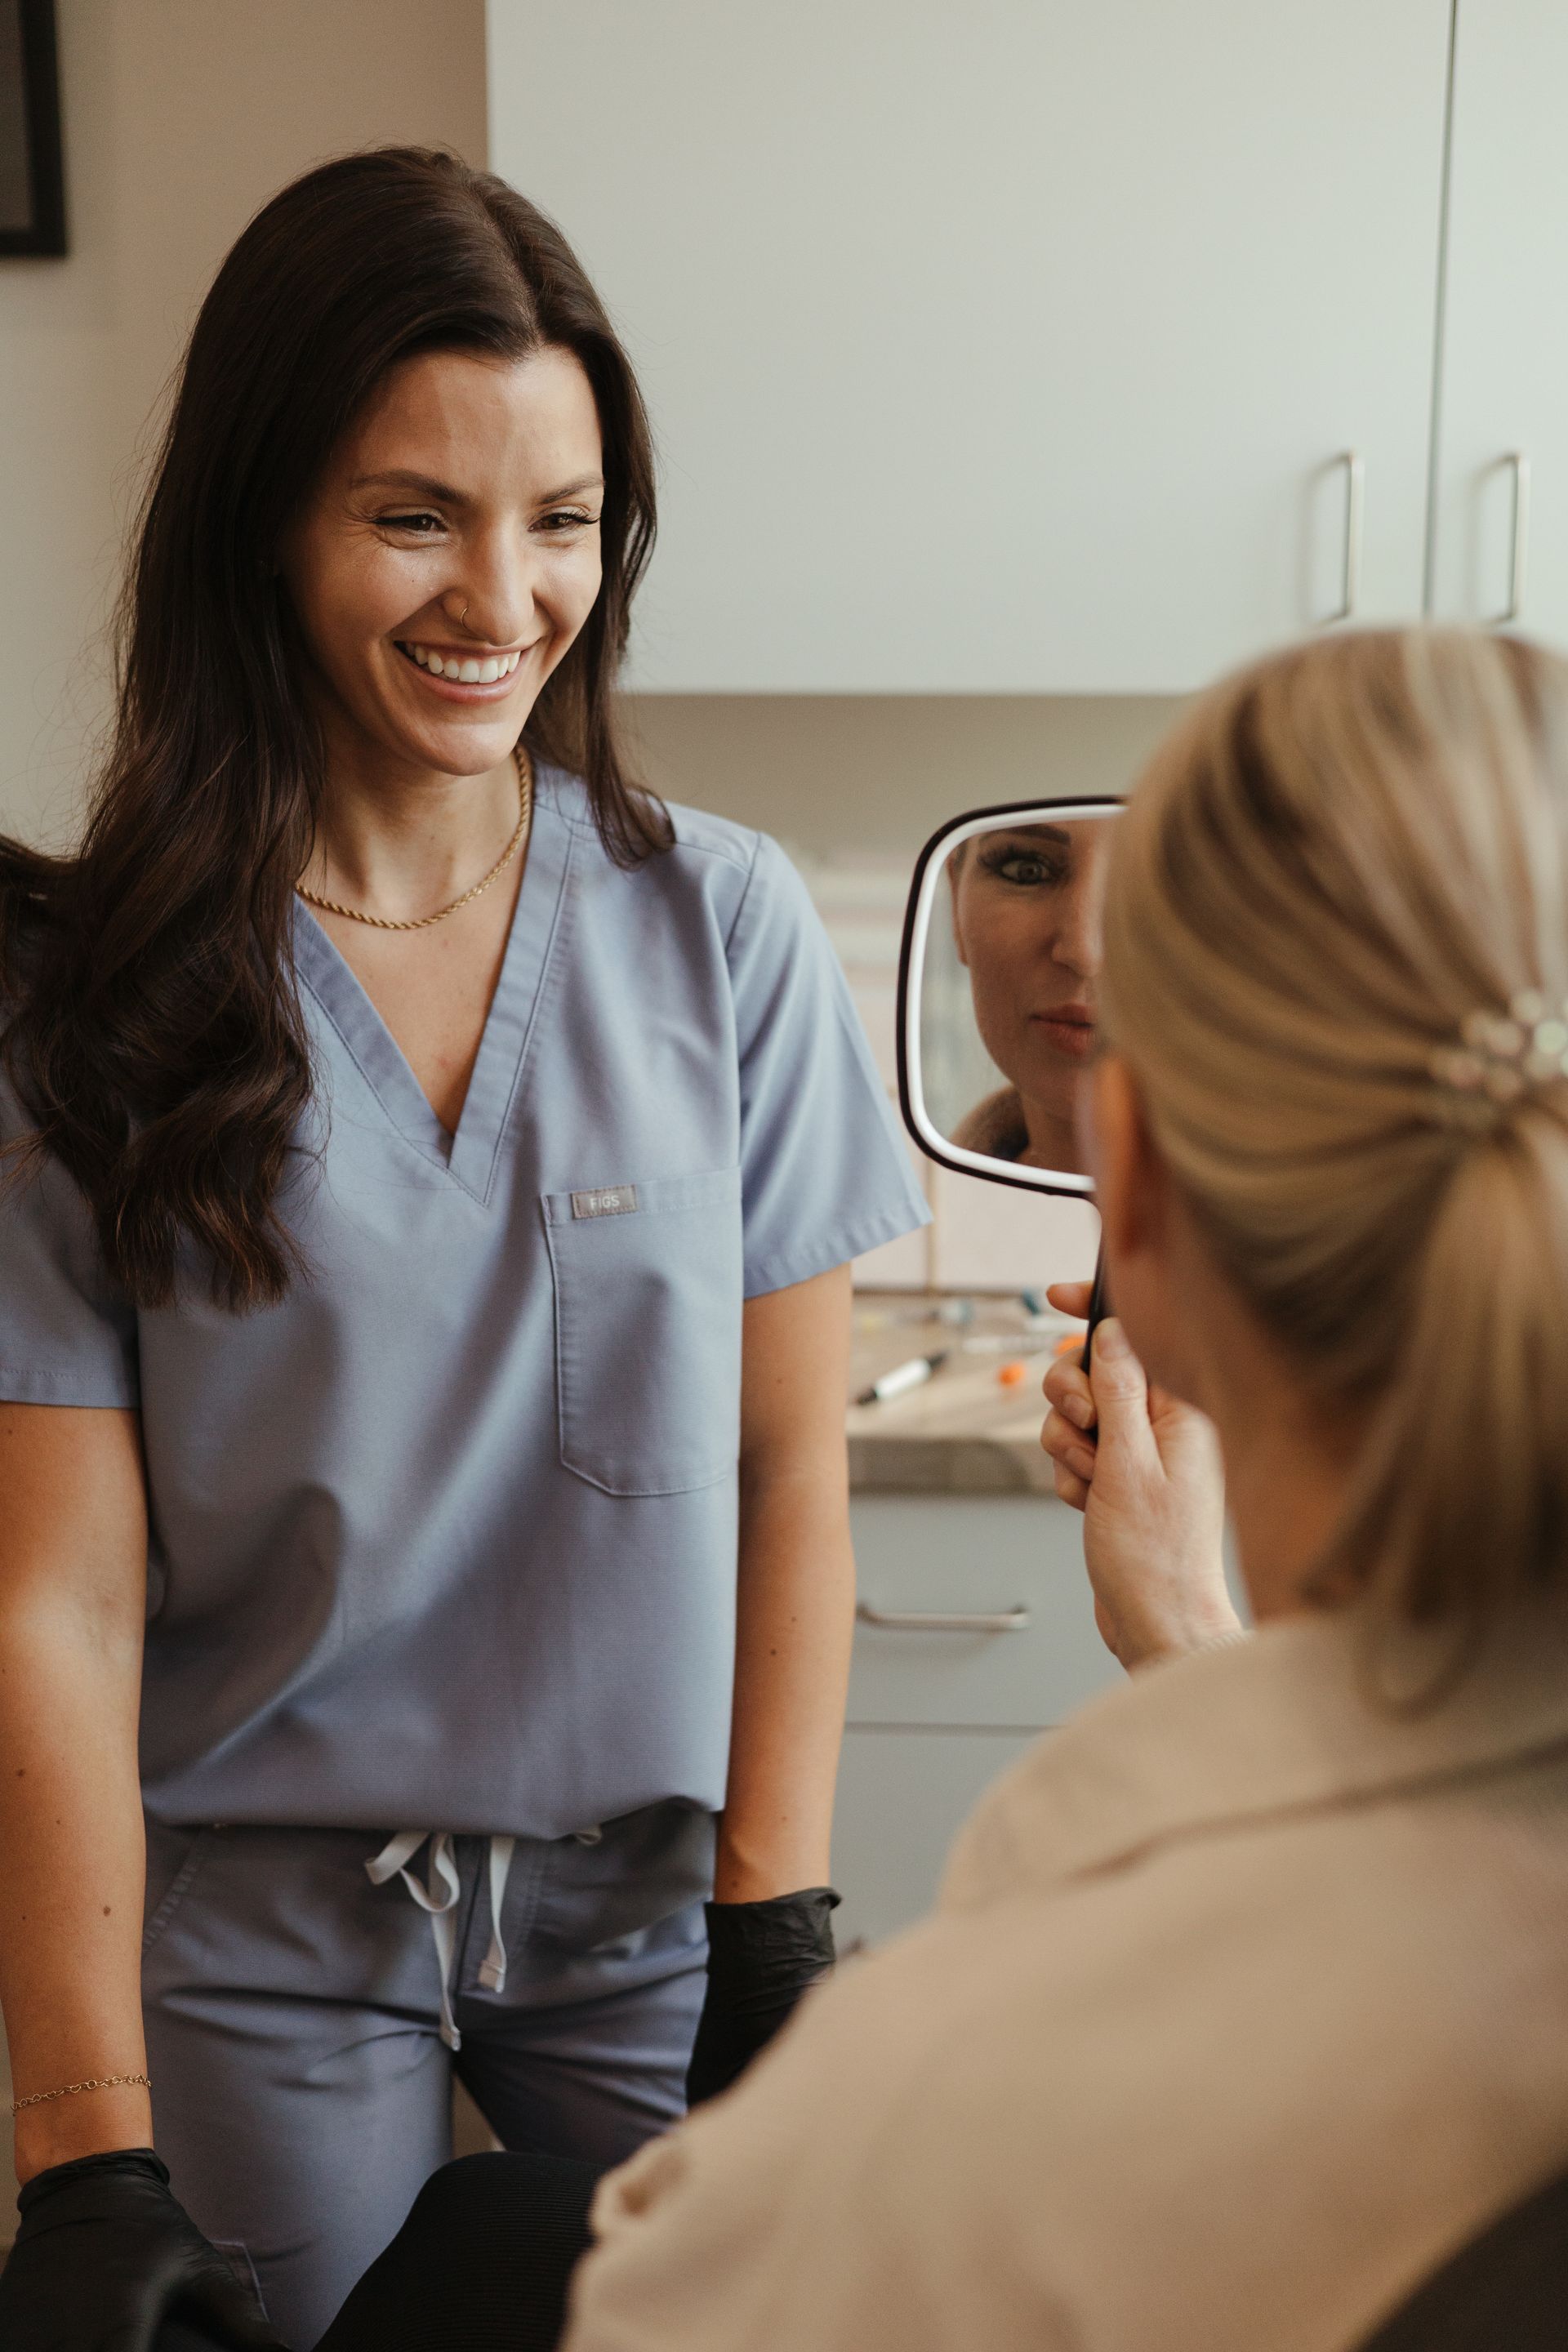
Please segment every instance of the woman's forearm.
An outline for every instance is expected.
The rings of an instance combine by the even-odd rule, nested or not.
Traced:
[[[758,1478],[751,1494],[743,1492],[737,1654],[729,1789],[721,1825],[716,1894],[721,1902],[756,1900],[827,1882],[836,1782],[852,1643],[855,1571],[842,1481],[815,1464],[798,1472]]]
[[[0,1407],[0,1477],[8,1498],[7,1523],[0,1543],[0,1995],[16,2099],[89,2080],[146,2072],[139,1992],[144,1863],[136,1748],[145,1570],[145,1521],[137,1443],[125,1416],[52,1408]],[[126,2086],[75,2094],[24,2108],[16,2118],[16,2168],[21,2178],[79,2155],[151,2142],[151,2111],[146,2089]]]
[[[836,1782],[853,1634],[855,1573],[848,1523],[846,1423],[851,1296],[848,1266],[748,1301],[744,1317],[737,1648],[728,1794],[720,1829],[716,1895],[723,1903],[760,1900],[826,1882]]]

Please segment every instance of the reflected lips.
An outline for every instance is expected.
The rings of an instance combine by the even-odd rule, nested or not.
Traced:
[[[1031,1016],[1031,1024],[1042,1030],[1054,1047],[1068,1058],[1079,1061],[1086,1061],[1093,1051],[1096,1032],[1093,1013],[1088,1006],[1075,1003],[1052,1008]]]

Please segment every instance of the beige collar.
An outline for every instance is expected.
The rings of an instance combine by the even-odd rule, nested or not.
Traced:
[[[1568,1606],[1562,1602],[1521,1612],[1494,1632],[1449,1697],[1417,1709],[1378,1701],[1374,1693],[1406,1694],[1429,1685],[1441,1654],[1434,1641],[1406,1632],[1376,1641],[1363,1610],[1286,1621],[1137,1675],[1037,1745],[989,1794],[955,1848],[942,1892],[942,1908],[968,1908],[1128,1864],[1174,1842],[1265,1819],[1325,1810],[1430,1783],[1481,1776],[1568,1744]]]

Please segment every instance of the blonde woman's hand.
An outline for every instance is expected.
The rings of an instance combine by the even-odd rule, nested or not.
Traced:
[[[1089,1374],[1071,1354],[1058,1359],[1043,1384],[1050,1409],[1040,1441],[1054,1463],[1056,1494],[1085,1516],[1085,1555],[1100,1635],[1126,1670],[1191,1649],[1240,1628],[1226,1586],[1222,1557],[1224,1488],[1217,1442],[1207,1417],[1149,1384],[1117,1320],[1109,1318],[1097,1328]],[[1067,1314],[1087,1314],[1089,1285],[1056,1285],[1047,1295]]]

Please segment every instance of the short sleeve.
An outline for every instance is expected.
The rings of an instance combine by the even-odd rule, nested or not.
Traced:
[[[134,1406],[139,1401],[135,1310],[113,1289],[101,1261],[87,1205],[75,1184],[58,1164],[47,1160],[0,1166],[0,1401],[92,1407]],[[0,1089],[0,1129],[8,1140],[26,1131],[25,1119],[9,1087]]]
[[[764,835],[759,841],[728,944],[740,1059],[745,1294],[752,1297],[805,1280],[929,1222],[929,1214],[836,955],[799,877],[778,846]]]

